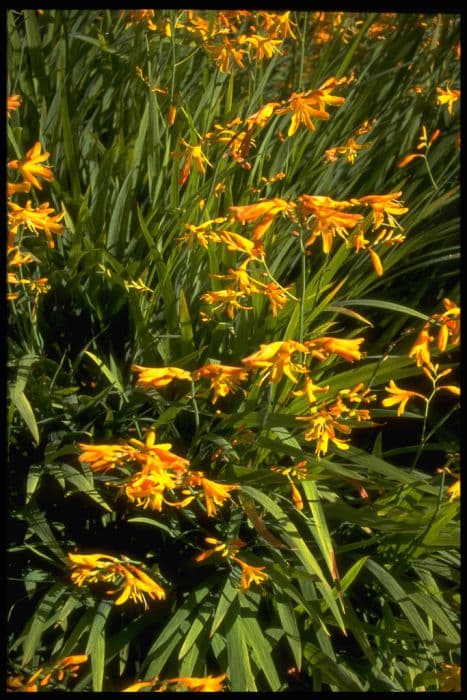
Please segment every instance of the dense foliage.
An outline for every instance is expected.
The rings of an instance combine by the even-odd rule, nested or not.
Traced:
[[[455,15],[195,10],[9,10],[8,15],[8,319],[9,691],[424,691],[459,690],[459,345],[459,108],[460,18]]]

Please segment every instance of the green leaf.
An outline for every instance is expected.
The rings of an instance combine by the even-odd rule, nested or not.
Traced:
[[[10,394],[12,402],[20,414],[27,426],[36,444],[38,445],[40,441],[39,429],[31,405],[24,392],[17,393],[14,389]]]
[[[55,583],[42,598],[35,611],[29,625],[27,634],[23,648],[22,665],[27,666],[38,651],[41,644],[42,635],[47,625],[48,620],[54,615],[59,601],[68,589],[61,583]]]
[[[415,607],[408,597],[407,593],[393,576],[388,571],[370,558],[365,563],[365,567],[369,570],[378,582],[387,592],[393,601],[398,604],[416,633],[422,642],[432,642],[433,635],[429,630],[423,621]]]
[[[106,640],[105,627],[107,623],[107,619],[113,607],[113,602],[102,601],[97,604],[90,630],[87,644],[85,652],[90,658],[92,673],[92,686],[94,692],[101,692],[103,688],[103,684],[105,663],[105,654]]]

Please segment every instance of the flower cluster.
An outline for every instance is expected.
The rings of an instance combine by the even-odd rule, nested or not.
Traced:
[[[84,654],[75,654],[58,660],[38,669],[27,679],[23,673],[16,676],[11,676],[7,678],[7,692],[37,692],[41,689],[54,683],[66,683],[69,678],[75,678],[81,665],[87,662],[88,656]]]
[[[81,453],[79,460],[90,465],[93,471],[97,473],[118,469],[125,475],[116,481],[106,482],[110,485],[117,485],[130,501],[141,507],[161,512],[164,505],[175,508],[185,508],[201,495],[203,497],[208,518],[217,514],[217,506],[222,506],[226,501],[231,499],[229,492],[238,489],[238,485],[221,484],[206,478],[201,471],[192,471],[188,460],[170,451],[172,446],[168,443],[155,444],[155,430],[149,430],[144,443],[136,439],[117,445],[94,445],[80,444]],[[139,471],[134,471],[135,466]]]
[[[227,675],[226,673],[216,676],[210,675],[203,677],[184,677],[172,678],[161,680],[156,677],[147,681],[138,681],[123,689],[121,692],[138,692],[142,689],[150,689],[154,692],[171,692],[175,691],[179,688],[185,691],[200,692],[223,692],[225,689],[225,682]]]
[[[106,554],[74,554],[68,553],[72,581],[79,587],[85,584],[102,582],[113,586],[112,590],[106,591],[107,595],[119,595],[114,601],[115,605],[122,605],[129,600],[143,604],[146,610],[148,607],[147,598],[162,600],[166,597],[165,590],[143,571],[125,558],[123,560]]]
[[[64,216],[63,212],[56,214],[53,208],[49,206],[49,202],[45,202],[37,206],[33,206],[32,199],[28,199],[24,205],[11,199],[18,195],[30,193],[31,188],[42,191],[42,179],[50,183],[54,178],[51,168],[43,163],[50,157],[49,152],[42,152],[41,144],[37,141],[23,158],[11,160],[7,163],[7,168],[18,172],[22,180],[14,182],[7,181],[8,228],[7,251],[7,281],[9,285],[21,285],[20,289],[28,289],[36,299],[39,295],[47,292],[49,288],[46,278],[33,278],[22,271],[24,266],[38,261],[25,247],[24,236],[28,231],[38,236],[44,234],[50,249],[55,246],[53,235],[62,235],[64,228],[60,222]],[[21,106],[21,96],[14,95],[7,100],[8,116]],[[6,296],[10,301],[20,297],[21,291],[9,291]]]
[[[239,584],[239,590],[244,591],[249,589],[252,583],[261,584],[266,581],[269,577],[265,570],[266,567],[262,566],[258,567],[248,564],[237,556],[238,551],[246,546],[244,541],[237,539],[227,542],[223,542],[215,538],[209,537],[205,538],[206,543],[212,546],[197,556],[195,560],[200,563],[213,555],[218,555],[225,559],[235,562],[241,568],[241,576]]]

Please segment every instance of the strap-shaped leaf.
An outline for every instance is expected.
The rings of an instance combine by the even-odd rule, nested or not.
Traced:
[[[107,601],[100,601],[96,607],[93,620],[91,626],[85,653],[90,656],[93,692],[101,692],[103,688],[103,684],[105,663],[106,637],[105,629],[110,612],[114,603]]]

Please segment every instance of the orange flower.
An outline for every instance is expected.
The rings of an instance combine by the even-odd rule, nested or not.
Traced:
[[[227,674],[225,673],[215,677],[211,675],[204,677],[196,678],[198,677],[183,677],[171,679],[169,683],[177,683],[182,685],[195,692],[221,692],[225,690],[224,684]]]
[[[413,397],[417,397],[422,399],[426,402],[427,401],[426,397],[419,393],[399,388],[392,379],[391,381],[390,379],[389,386],[385,387],[386,391],[393,395],[382,400],[382,406],[391,406],[399,404],[397,412],[397,415],[400,416],[404,413],[406,405],[409,399]]]
[[[329,442],[330,441],[341,450],[346,450],[350,448],[346,440],[341,439],[336,436],[336,429],[343,433],[348,434],[352,431],[347,425],[337,422],[331,412],[324,409],[312,411],[309,416],[300,416],[295,419],[302,421],[309,422],[311,425],[310,429],[304,434],[304,439],[308,441],[316,440],[315,454],[319,459],[322,454],[327,454]]]
[[[235,219],[243,224],[260,219],[253,230],[252,237],[254,241],[259,241],[264,235],[271,225],[275,217],[280,213],[290,213],[296,205],[292,202],[288,202],[278,197],[273,199],[260,202],[256,204],[249,205],[233,206],[229,208]]]
[[[7,196],[9,197],[17,193],[29,193],[31,186],[31,182],[13,183],[7,182]]]
[[[345,240],[348,234],[347,229],[353,227],[363,219],[363,215],[340,211],[353,203],[349,201],[337,201],[325,196],[315,196],[303,194],[299,197],[299,201],[302,212],[305,216],[313,215],[314,219],[312,223],[312,235],[305,243],[306,247],[313,244],[320,234],[322,238],[323,253],[327,254],[331,249],[334,237],[336,234]]]
[[[185,370],[175,367],[156,368],[140,366],[135,364],[132,364],[131,371],[140,373],[137,380],[137,385],[147,388],[158,388],[166,386],[174,380],[191,380],[191,374]]]
[[[295,134],[300,124],[304,124],[308,130],[315,131],[315,127],[310,118],[315,118],[324,120],[329,119],[330,114],[324,110],[317,108],[317,103],[316,96],[304,92],[298,93],[291,94],[286,107],[276,110],[277,114],[293,113],[291,122],[288,130],[287,135],[291,136]]]
[[[374,221],[373,230],[376,230],[379,226],[384,225],[397,228],[402,228],[395,219],[393,214],[398,215],[406,213],[409,209],[403,206],[398,200],[402,193],[401,191],[385,195],[370,195],[362,197],[355,201],[372,207]],[[384,217],[386,214],[386,221]]]
[[[240,489],[239,485],[220,484],[220,483],[209,480],[203,476],[200,477],[202,486],[204,493],[207,512],[207,516],[210,517],[217,514],[216,506],[222,506],[227,499],[232,499],[228,492]]]
[[[235,64],[240,68],[244,68],[243,57],[245,52],[237,48],[231,43],[227,37],[222,37],[222,45],[211,44],[204,46],[215,62],[221,73],[231,72],[233,68],[233,64]]]
[[[343,339],[328,337],[321,337],[316,339],[305,341],[304,345],[307,347],[309,352],[320,359],[325,359],[331,353],[337,354],[347,361],[352,362],[355,360],[361,360],[363,355],[358,347],[364,342],[364,338],[348,339]]]
[[[10,116],[10,112],[15,110],[18,109],[21,105],[21,97],[22,96],[18,95],[7,96],[7,109],[8,117]]]
[[[436,100],[439,105],[447,104],[448,113],[452,115],[453,111],[453,104],[459,99],[460,95],[460,90],[451,90],[448,82],[445,88],[437,87],[435,91],[439,94],[437,95]]]
[[[233,540],[226,543],[211,537],[205,537],[205,542],[214,546],[204,551],[195,558],[195,561],[200,562],[217,553],[224,558],[231,558],[235,556],[241,548],[245,546],[245,544],[242,540],[238,539]]]
[[[228,220],[224,217],[219,217],[214,219],[211,219],[199,225],[185,224],[186,233],[177,240],[188,241],[189,246],[191,247],[194,240],[196,240],[198,244],[207,249],[209,242],[221,242],[218,234],[212,230],[214,225],[223,223]]]
[[[235,251],[242,253],[246,253],[248,256],[248,260],[263,260],[265,253],[263,246],[259,241],[255,240],[251,241],[240,235],[229,231],[223,230],[218,233],[219,242],[226,244],[228,250]]]
[[[291,358],[293,353],[297,351],[301,352],[308,353],[308,349],[305,345],[295,341],[290,340],[286,341],[278,341],[268,344],[261,344],[259,350],[246,358],[242,359],[242,362],[248,369],[261,368],[261,374],[265,376],[269,376],[271,382],[276,383],[280,381],[284,374],[294,383],[298,381],[293,372],[303,373],[307,370],[303,365],[292,362]]]
[[[212,165],[203,152],[200,144],[193,146],[189,145],[182,137],[181,141],[186,148],[186,150],[183,154],[185,159],[181,175],[179,181],[180,186],[184,185],[189,175],[192,164],[194,162],[198,171],[204,175],[206,171],[206,164],[212,167]]]
[[[127,446],[119,445],[95,445],[79,444],[79,448],[83,451],[78,460],[82,463],[88,463],[95,472],[105,472],[116,467],[121,465],[127,461],[133,450]]]
[[[265,58],[270,59],[273,55],[277,53],[281,54],[282,53],[279,48],[282,44],[282,40],[277,39],[273,39],[259,35],[251,35],[247,37],[241,36],[238,40],[239,44],[247,43],[253,46],[255,53],[253,57],[256,60],[261,61]]]
[[[276,102],[267,102],[258,110],[253,114],[246,118],[245,122],[248,128],[251,129],[255,126],[264,127],[274,113],[276,108],[276,107],[280,107],[280,103]]]
[[[227,309],[227,314],[230,319],[234,319],[235,311],[237,309],[249,310],[253,307],[244,305],[238,300],[244,297],[244,293],[230,288],[226,289],[203,294],[201,298],[208,304],[218,304],[214,308],[214,310],[220,309],[223,310]]]
[[[68,554],[72,570],[71,576],[72,580],[78,587],[87,582],[111,582],[117,589],[107,592],[108,595],[120,594],[115,601],[115,605],[120,605],[130,599],[144,604],[145,609],[149,608],[145,596],[161,600],[165,598],[165,591],[150,577],[127,560],[121,560],[115,557],[103,554],[90,554],[86,555]]]
[[[128,499],[144,509],[148,507],[161,513],[163,504],[173,507],[180,508],[186,507],[192,501],[194,497],[190,496],[177,502],[168,501],[164,495],[165,489],[173,489],[181,485],[177,475],[171,474],[166,469],[153,470],[143,467],[143,471],[137,474],[126,483],[125,488],[125,493]]]
[[[424,364],[431,365],[430,345],[430,341],[434,339],[429,334],[429,324],[426,325],[418,335],[408,355],[410,357],[416,357],[417,367],[420,367]]]
[[[236,557],[232,559],[242,567],[242,574],[239,587],[241,591],[247,591],[250,587],[251,583],[255,583],[259,585],[266,581],[269,577],[267,573],[263,573],[266,567],[257,567],[250,565]]]
[[[220,397],[224,397],[231,393],[239,390],[239,382],[248,380],[248,373],[244,368],[240,367],[228,366],[220,364],[208,364],[194,371],[192,375],[194,380],[199,380],[201,377],[209,379],[211,383],[211,388],[214,392],[211,400],[214,405]]]
[[[27,226],[29,230],[38,235],[38,231],[44,231],[50,248],[54,248],[55,244],[52,238],[52,234],[59,235],[63,233],[64,227],[58,223],[64,216],[64,212],[51,216],[54,210],[48,206],[48,202],[43,203],[36,208],[32,208],[32,200],[27,200],[26,207],[22,207],[12,201],[8,201],[8,205],[10,209],[9,218],[12,228],[10,232],[16,234],[18,226],[23,225]]]
[[[41,144],[37,141],[34,146],[28,151],[23,159],[10,161],[7,165],[7,167],[18,169],[22,176],[24,181],[29,182],[38,189],[43,190],[37,178],[39,176],[50,182],[54,179],[53,172],[47,167],[40,164],[49,158],[49,152],[45,152],[41,155]]]

